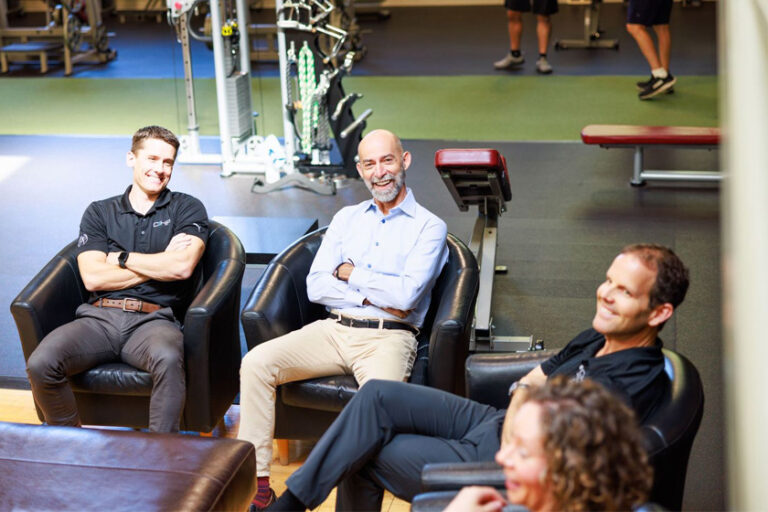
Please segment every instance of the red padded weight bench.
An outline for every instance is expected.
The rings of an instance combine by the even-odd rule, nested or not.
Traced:
[[[719,172],[711,171],[644,170],[644,148],[649,147],[671,147],[695,149],[718,149],[720,142],[720,128],[661,126],[607,125],[588,125],[581,132],[582,141],[586,144],[596,144],[606,148],[635,148],[633,177],[629,184],[633,186],[643,186],[646,180],[713,182],[721,181],[722,176]]]
[[[512,197],[508,173],[504,157],[496,149],[441,149],[435,153],[435,166],[454,200],[461,211],[467,211],[470,205],[478,205],[479,215],[474,227],[469,247],[480,264],[480,281],[475,316],[470,344],[470,351],[504,351],[529,350],[533,337],[515,336],[498,336],[493,333],[491,305],[496,254],[498,215],[507,209],[505,205]]]

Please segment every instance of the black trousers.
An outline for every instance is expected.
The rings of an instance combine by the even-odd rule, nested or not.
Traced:
[[[426,463],[492,460],[500,445],[500,434],[505,412],[446,392],[423,386],[391,381],[371,380],[362,387],[319,441],[302,466],[286,482],[287,488],[311,509],[323,503],[334,486],[339,485],[336,510],[365,511],[380,510],[385,488],[401,499],[409,501],[420,491],[420,473]]]
[[[183,335],[171,309],[166,307],[150,314],[123,311],[115,308],[98,308],[86,303],[78,307],[75,320],[59,327],[47,335],[29,357],[27,371],[34,399],[42,411],[49,425],[76,425],[80,422],[73,392],[68,383],[68,377],[108,362],[122,361],[152,374],[153,386],[150,402],[149,429],[153,432],[178,432],[180,417],[185,398],[185,377],[183,363]]]

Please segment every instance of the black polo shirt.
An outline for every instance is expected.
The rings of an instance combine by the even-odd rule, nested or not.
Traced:
[[[142,215],[132,208],[128,197],[133,186],[129,186],[123,195],[91,203],[82,216],[77,253],[96,250],[106,253],[124,251],[151,254],[163,252],[174,235],[184,233],[197,236],[206,244],[208,237],[208,219],[206,210],[199,200],[186,194],[165,189],[146,214]],[[194,295],[197,283],[196,274],[186,280],[164,282],[151,280],[130,288],[120,290],[93,292],[90,301],[100,298],[135,298],[163,306],[171,306],[178,315],[188,306]]]
[[[664,343],[657,337],[655,346],[631,348],[598,357],[594,355],[605,345],[605,337],[593,329],[589,329],[579,334],[559,352],[541,364],[541,369],[548,377],[556,375],[567,375],[579,380],[589,378],[601,384],[622,398],[627,404],[633,408],[640,422],[644,421],[659,403],[668,386],[668,379],[664,372],[664,358],[661,349]]]

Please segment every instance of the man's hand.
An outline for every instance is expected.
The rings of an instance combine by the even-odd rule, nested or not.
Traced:
[[[169,243],[164,252],[168,252],[179,251],[183,250],[190,246],[192,242],[192,235],[184,233],[179,233],[172,237]]]
[[[402,310],[392,307],[388,307],[378,306],[372,303],[366,298],[363,301],[363,305],[366,306],[370,305],[376,307],[397,317],[403,319],[410,315],[415,309],[406,310]]]
[[[402,310],[390,307],[376,306],[384,311],[389,313],[401,319],[408,317],[414,309],[408,310]]]
[[[336,278],[343,281],[348,282],[350,276],[355,267],[351,262],[344,262],[336,268],[335,273]]]
[[[500,511],[506,504],[504,498],[496,489],[489,487],[472,486],[470,487],[464,487],[444,510],[444,512],[493,512]]]

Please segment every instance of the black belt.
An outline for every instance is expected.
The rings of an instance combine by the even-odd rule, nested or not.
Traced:
[[[419,331],[417,328],[409,324],[401,322],[389,320],[371,319],[364,319],[349,317],[335,313],[330,313],[329,318],[336,320],[339,323],[346,326],[357,328],[369,328],[378,329],[378,328],[409,331],[415,335],[418,335]]]

